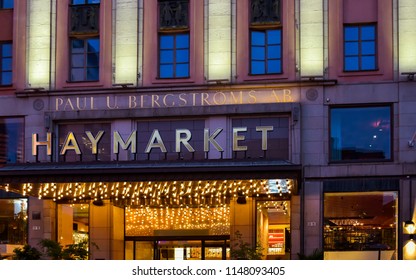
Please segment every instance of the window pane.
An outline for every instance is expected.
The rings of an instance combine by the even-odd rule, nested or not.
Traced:
[[[265,74],[265,62],[257,61],[252,61],[251,66],[251,74],[255,74],[253,75],[260,74]]]
[[[160,49],[173,49],[174,47],[174,37],[170,35],[164,35],[160,37]]]
[[[89,39],[87,40],[88,50],[86,51],[91,52],[98,53],[100,49],[100,43],[99,39]]]
[[[268,36],[267,38],[268,42],[266,42],[270,45],[271,44],[281,44],[281,30],[270,30],[266,32]]]
[[[375,40],[375,26],[362,26],[361,29],[361,40]]]
[[[71,47],[72,51],[70,52],[75,53],[84,53],[84,42],[83,40],[79,40],[75,39],[71,41],[72,45]]]
[[[6,43],[1,45],[0,44],[2,52],[2,57],[11,57],[12,55],[12,44]]]
[[[281,46],[269,46],[268,49],[268,57],[266,58],[270,59],[274,59],[281,58]]]
[[[178,63],[189,62],[189,51],[187,50],[178,50],[176,53],[176,62]]]
[[[173,51],[171,50],[164,50],[160,52],[160,63],[173,63],[174,59],[173,58]]]
[[[324,241],[325,259],[345,259],[349,254],[356,259],[379,260],[377,259],[388,260],[395,259],[395,252],[397,245],[397,221],[398,197],[397,192],[353,192],[349,193],[324,193]]]
[[[345,55],[358,55],[359,53],[359,47],[358,42],[346,42],[345,45],[345,51],[344,49]]]
[[[3,0],[3,1],[2,5],[3,4],[1,8],[6,9],[13,8],[14,5],[13,4],[14,1],[12,0]]]
[[[359,62],[358,57],[346,57],[345,60],[345,70],[348,71],[355,71],[359,70]]]
[[[72,67],[84,67],[85,63],[84,56],[83,54],[75,54],[77,55],[72,55],[71,59],[71,63]]]
[[[12,83],[12,73],[10,72],[2,72],[1,75],[1,85],[11,85]]]
[[[72,69],[71,72],[71,81],[83,81],[84,79],[84,69]]]
[[[0,164],[11,163],[19,163],[23,161],[24,141],[24,122],[23,118],[0,118]],[[7,85],[11,84],[11,75],[10,71],[5,73],[2,73],[1,77],[3,84]]]
[[[362,55],[375,55],[375,42],[373,41],[371,42],[362,42],[361,49]]]
[[[176,67],[176,77],[188,77],[189,75],[189,65],[187,64],[177,64]]]
[[[88,3],[92,4],[96,4],[100,3],[100,0],[88,0]]]
[[[265,47],[253,47],[251,48],[252,52],[251,55],[253,60],[265,60]]]
[[[347,41],[357,41],[359,40],[358,31],[358,27],[345,27],[344,30],[344,40]]]
[[[173,76],[173,65],[160,65],[160,78],[172,78]]]
[[[337,108],[331,109],[331,160],[380,160],[391,159],[391,148],[390,107],[367,107],[363,108]]]
[[[265,44],[265,33],[263,32],[252,31],[251,34],[251,44],[257,46],[264,46]]]
[[[26,198],[19,199],[0,199],[0,244],[21,245],[27,244],[28,222],[28,214],[27,210],[28,202]]]
[[[99,65],[99,58],[98,54],[94,53],[90,54],[88,54],[87,57],[87,67],[98,67]]]
[[[10,58],[5,58],[3,59],[2,60],[2,65],[1,63],[2,69],[0,70],[5,71],[11,71],[12,69],[12,59]]]
[[[90,81],[98,81],[99,79],[99,69],[97,68],[87,68],[87,80]]]
[[[268,74],[274,74],[281,73],[281,61],[279,60],[269,60],[267,66],[268,64]]]
[[[189,35],[187,34],[176,35],[176,47],[177,49],[182,48],[189,48]]]
[[[361,60],[362,60],[362,64],[361,66],[362,70],[375,70],[376,68],[376,61],[374,56],[363,56]]]

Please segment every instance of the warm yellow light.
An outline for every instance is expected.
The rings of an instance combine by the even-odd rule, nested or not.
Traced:
[[[131,83],[136,84],[138,70],[138,19],[137,17],[138,1],[122,0],[116,1],[115,14],[115,29],[116,29],[114,42],[115,46],[115,83]]]
[[[49,86],[50,68],[51,56],[50,58],[51,50],[50,51],[51,43],[51,33],[50,35],[51,26],[50,15],[51,11],[50,2],[41,0],[33,0],[29,2],[29,17],[28,46],[28,82],[31,87],[41,87],[48,88]]]
[[[398,28],[399,36],[398,35],[399,40],[398,44],[399,50],[399,72],[412,72],[416,71],[416,55],[415,51],[416,45],[416,29],[415,31],[416,20],[415,16],[416,12],[416,1],[412,0],[398,0],[399,20],[399,24]]]
[[[323,0],[300,0],[300,53],[301,51],[300,60],[300,68],[301,76],[322,76],[324,67],[324,59],[323,55],[324,51],[324,24],[323,17],[324,13],[323,8]]]
[[[209,0],[208,3],[208,57],[208,80],[217,80],[230,79],[231,73],[231,0]]]
[[[415,225],[413,221],[406,221],[404,225],[404,228],[406,232],[404,233],[410,234],[414,234],[415,232]]]

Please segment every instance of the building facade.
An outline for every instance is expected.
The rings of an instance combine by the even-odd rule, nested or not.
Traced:
[[[43,239],[53,239],[65,245],[88,240],[91,259],[230,259],[235,244],[239,239],[261,247],[264,259],[295,259],[321,249],[326,259],[416,259],[414,232],[416,189],[416,101],[414,77],[416,73],[416,3],[411,0],[177,0],[118,0],[4,1],[0,2],[0,162],[0,254],[6,254],[25,243],[35,246]]]

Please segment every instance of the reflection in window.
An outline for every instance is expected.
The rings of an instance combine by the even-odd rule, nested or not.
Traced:
[[[355,71],[376,70],[377,66],[376,57],[376,25],[373,24],[369,25],[358,25],[350,26],[348,25],[344,27],[344,71]]]
[[[159,40],[159,72],[160,78],[184,78],[189,77],[189,65],[190,61],[189,46],[189,34],[171,34],[169,35],[160,35]]]
[[[331,116],[331,123],[330,127],[331,131],[331,152],[330,156],[332,161],[347,160],[387,160],[391,159],[391,131],[390,108],[388,105],[383,107],[341,108],[332,108],[330,112]]]
[[[257,201],[257,241],[260,242],[261,246],[264,250],[263,254],[269,259],[289,259],[291,245],[290,232],[290,200],[285,200],[279,201],[276,200],[272,201]]]
[[[0,0],[0,9],[9,9],[13,8],[14,4],[14,1],[12,0]]]
[[[251,69],[250,73],[254,75],[269,74],[277,74],[282,73],[282,49],[281,32],[280,28],[275,30],[259,30],[251,31],[251,43],[250,47],[251,53]]]
[[[1,54],[0,61],[0,85],[11,85],[12,83],[12,43],[8,42],[2,43],[0,41],[0,56]]]
[[[70,46],[71,54],[70,61],[71,65],[70,70],[70,80],[75,82],[76,81],[99,81],[99,64],[100,44],[100,40],[97,38],[90,38],[88,39],[70,39]]]
[[[18,163],[23,161],[24,137],[24,123],[23,118],[0,118],[0,163]]]
[[[366,193],[326,193],[324,196],[324,237],[325,259],[336,259],[349,258],[349,255],[354,253],[339,253],[330,251],[361,251],[361,253],[354,255],[356,259],[377,259],[379,256],[379,250],[383,251],[379,257],[383,259],[392,259],[396,258],[395,253],[396,248],[397,214],[397,210],[398,200],[396,192],[370,192]]]
[[[0,199],[0,244],[27,244],[27,206],[28,202],[26,198],[19,199]]]
[[[68,149],[64,155],[60,155],[59,160],[65,162],[88,161],[111,161],[111,124],[107,123],[87,123],[85,124],[63,124],[59,125],[59,152],[60,154],[69,133],[73,133],[76,143],[73,141],[66,146],[76,147],[77,145],[82,155],[77,155],[75,149]],[[93,145],[86,133],[86,131],[90,131],[93,138],[98,139],[99,132],[103,130],[103,134],[97,144],[97,149],[96,154],[93,154]]]
[[[58,231],[59,243],[63,246],[85,242],[88,244],[89,238],[89,204],[58,204]]]

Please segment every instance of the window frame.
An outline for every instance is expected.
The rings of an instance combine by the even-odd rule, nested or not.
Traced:
[[[278,75],[283,73],[283,55],[282,28],[267,28],[261,29],[251,28],[250,31],[250,53],[249,72],[249,76]],[[261,45],[254,45],[252,40],[253,32],[261,32],[265,34],[265,42],[263,46],[265,50],[264,56],[265,56],[264,60],[255,60],[253,57],[253,47],[259,46]],[[279,31],[279,43],[275,44],[267,44],[268,38],[268,33],[271,31]],[[265,65],[264,66],[264,73],[258,73],[260,74],[253,73],[253,69],[252,65],[254,61],[263,61]],[[275,73],[268,71],[268,62],[275,60],[279,61],[280,71]],[[277,58],[268,58],[268,49],[272,46],[280,46],[280,51]]]
[[[328,139],[328,162],[331,164],[357,163],[366,163],[389,162],[394,162],[394,109],[392,104],[371,104],[367,105],[363,104],[361,105],[353,104],[355,105],[333,106],[329,107],[328,116],[328,126],[329,130]],[[331,111],[334,109],[354,109],[362,108],[360,109],[367,108],[389,108],[390,127],[390,131],[389,135],[390,139],[390,158],[386,159],[338,159],[340,160],[333,159],[332,143],[331,139],[332,135],[332,122],[333,120]]]
[[[190,51],[191,53],[190,46],[190,36],[189,32],[185,31],[180,31],[176,32],[159,32],[158,37],[158,79],[185,79],[190,78]],[[162,50],[173,50],[173,63],[164,63],[162,64],[161,59],[161,54]],[[161,38],[164,36],[173,36],[174,40],[172,49],[162,49],[161,44]],[[177,63],[177,50],[187,50],[188,54],[187,63]],[[162,65],[169,65],[173,66],[172,76],[166,77],[162,77],[161,73],[161,69]],[[177,48],[177,42],[176,37],[182,35],[187,35],[187,48]],[[187,69],[188,75],[184,76],[177,76],[176,67],[179,64],[187,64]]]
[[[72,83],[87,82],[98,82],[100,79],[100,65],[101,41],[99,36],[96,36],[92,37],[70,37],[68,41],[69,43],[69,48],[68,46],[69,52],[69,61],[68,82]],[[73,55],[78,53],[73,53],[72,48],[72,44],[74,40],[79,40],[83,41],[84,47],[83,55],[84,57],[84,63],[82,67],[76,67],[72,66],[72,61]],[[98,52],[88,52],[88,40],[98,40],[99,49]],[[77,69],[83,69],[83,75],[84,79],[82,80],[73,80],[72,77],[72,71],[74,68]],[[92,67],[88,67],[88,55],[90,54],[97,54],[98,58],[98,63],[96,66]],[[88,77],[88,70],[89,68],[93,68],[98,70],[97,79],[93,79],[89,80]]]
[[[347,73],[360,72],[366,72],[377,71],[379,70],[378,55],[378,36],[377,23],[356,23],[352,24],[344,24],[343,27],[343,71]],[[367,27],[374,27],[374,40],[362,40],[362,28]],[[358,57],[358,69],[347,70],[346,66],[346,57]],[[358,51],[357,55],[346,55],[346,44],[349,42],[356,42],[358,45]],[[362,50],[362,45],[366,42],[374,42],[374,55],[363,55]],[[358,28],[358,40],[352,40],[346,41],[346,28]],[[363,65],[362,63],[363,57],[374,57],[374,68],[368,69],[363,69]]]
[[[0,41],[0,87],[8,87],[13,85],[13,43],[10,41]],[[3,67],[3,59],[11,59],[11,64],[10,62],[11,69],[9,70],[4,70]],[[3,48],[5,45],[9,45],[11,50],[11,55],[9,56],[4,56],[3,58]],[[3,77],[2,79],[3,73],[9,73],[10,71],[11,76],[10,83],[3,83]]]
[[[99,0],[98,1],[98,2],[97,3],[93,3],[92,1],[96,1],[98,0],[83,0],[83,3],[74,3],[74,0],[71,0],[70,3],[70,5],[99,5],[101,1]]]

